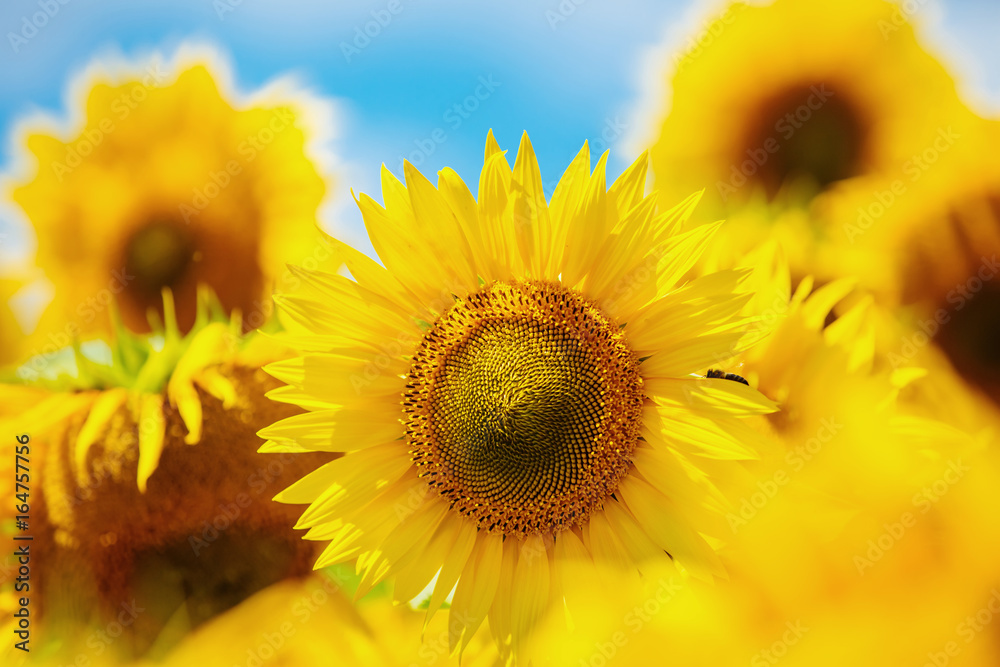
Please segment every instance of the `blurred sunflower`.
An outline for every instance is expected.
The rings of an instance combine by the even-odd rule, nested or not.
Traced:
[[[675,664],[737,664],[840,665],[864,655],[863,664],[928,664],[975,665],[995,664],[1000,652],[1000,632],[975,617],[996,595],[1000,533],[993,512],[1000,488],[996,454],[977,440],[923,415],[921,408],[904,401],[905,387],[925,381],[915,369],[894,372],[879,365],[873,340],[878,320],[871,298],[848,297],[852,285],[843,281],[814,290],[807,280],[790,296],[786,270],[770,278],[758,271],[751,282],[757,290],[749,308],[778,320],[770,337],[742,356],[740,370],[783,408],[766,419],[784,445],[759,461],[745,462],[746,476],[727,485],[736,499],[727,516],[733,534],[719,554],[731,576],[712,588],[693,580],[678,582],[662,574],[659,585],[638,598],[592,589],[582,600],[587,612],[573,633],[567,634],[557,613],[545,620],[534,638],[543,663],[557,665],[596,664],[595,655],[627,664],[655,663],[666,645]],[[840,318],[824,327],[830,307],[848,300]],[[906,642],[886,642],[886,636],[906,636]]]
[[[1000,170],[988,149],[980,151],[978,158],[967,170],[971,176],[945,169],[928,185],[936,194],[921,206],[902,207],[888,212],[883,223],[894,237],[894,244],[885,243],[885,262],[894,272],[887,300],[899,309],[899,317],[920,336],[895,341],[893,363],[906,364],[919,356],[929,341],[947,358],[946,366],[950,366],[977,392],[1000,406],[1000,226]],[[992,126],[987,146],[1000,146],[1000,126]]]
[[[37,338],[65,347],[74,337],[108,333],[106,309],[113,299],[128,329],[148,332],[150,311],[163,317],[161,290],[168,287],[175,296],[178,323],[183,332],[194,326],[198,285],[209,285],[227,311],[241,310],[247,328],[259,326],[270,311],[268,296],[286,261],[300,261],[313,247],[317,211],[326,187],[306,149],[315,131],[304,123],[306,107],[288,96],[260,96],[239,108],[220,89],[220,76],[206,64],[193,64],[171,75],[154,65],[142,73],[124,76],[100,74],[88,78],[82,106],[83,125],[68,139],[40,132],[27,136],[26,149],[38,164],[33,180],[19,184],[12,197],[23,208],[37,235],[37,262],[55,287],[55,296],[38,329]]]
[[[761,6],[735,3],[707,29],[713,40],[680,57],[671,82],[670,107],[651,152],[656,185],[669,199],[708,184],[707,214],[721,216],[756,198],[801,204],[843,180],[874,173],[896,173],[919,168],[920,152],[935,145],[946,150],[975,118],[960,101],[950,75],[919,44],[899,5],[883,0],[778,0]]]
[[[121,655],[121,651],[109,650],[121,639],[99,631],[90,635],[88,645],[71,644],[62,652],[44,651],[32,654],[31,664],[40,667],[64,667],[66,654],[78,659],[83,655],[91,667],[185,667],[192,664],[257,666],[271,664],[295,667],[331,663],[346,667],[395,667],[408,664],[449,665],[447,630],[440,615],[426,628],[418,616],[406,607],[395,605],[384,595],[357,605],[351,603],[345,581],[335,572],[319,572],[301,579],[278,581],[185,635],[173,649],[158,658],[131,659]],[[497,665],[498,653],[488,638],[479,637],[464,655],[462,664],[474,667],[488,667]],[[4,665],[16,665],[17,655],[4,656]]]
[[[34,563],[33,607],[44,654],[66,657],[111,623],[128,639],[101,648],[117,659],[162,655],[190,631],[276,581],[308,575],[316,554],[290,527],[296,511],[269,501],[272,494],[332,457],[325,455],[272,457],[258,454],[255,430],[298,411],[266,400],[263,393],[278,384],[259,369],[262,363],[282,357],[282,349],[258,336],[241,337],[239,319],[226,322],[220,306],[209,309],[202,300],[192,332],[182,337],[175,322],[172,299],[165,293],[166,326],[153,337],[131,335],[118,324],[110,363],[92,361],[76,350],[77,374],[44,383],[48,386],[4,386],[4,394],[23,409],[7,424],[30,434],[33,450],[44,452],[44,459],[33,461],[34,507],[42,507],[56,544]]]
[[[894,368],[885,359],[879,340],[884,319],[872,297],[856,291],[851,280],[835,281],[815,290],[808,279],[799,284],[771,338],[742,355],[743,371],[782,407],[769,421],[786,450],[773,459],[750,464],[741,501],[729,516],[734,535],[731,550],[722,557],[731,563],[732,582],[743,590],[736,594],[737,617],[768,619],[760,623],[741,621],[761,650],[783,636],[781,625],[790,622],[810,633],[789,655],[791,664],[839,664],[860,650],[877,664],[904,664],[921,660],[957,639],[955,628],[986,599],[1000,576],[995,557],[1000,551],[1000,533],[991,511],[1000,479],[988,433],[968,434],[929,416],[923,405],[907,400],[913,386],[938,381],[918,367]],[[997,654],[997,644],[986,639],[981,645],[963,649],[965,664],[991,664]],[[883,637],[904,627],[914,634],[911,642],[885,644]],[[830,311],[840,303],[840,315],[831,322]]]
[[[40,443],[32,441],[22,422],[22,415],[29,413],[48,394],[44,390],[27,388],[0,383],[0,436],[5,444],[6,457],[0,463],[0,493],[11,501],[0,504],[0,583],[0,632],[12,640],[0,647],[0,663],[14,667],[25,663],[29,653],[16,645],[28,640],[22,647],[33,648],[31,628],[20,627],[21,618],[13,615],[21,610],[20,600],[27,598],[29,603],[27,623],[33,623],[38,615],[37,581],[17,581],[20,574],[19,551],[27,546],[30,550],[32,567],[36,567],[52,553],[54,545],[53,533],[46,509],[37,491],[38,469],[44,465],[45,450]],[[26,514],[29,518],[25,524],[16,524],[16,518],[23,519]],[[30,534],[30,541],[22,539]],[[26,503],[28,512],[21,506]]]
[[[269,452],[334,451],[347,453],[279,494],[278,501],[311,504],[298,523],[311,539],[331,541],[316,566],[357,558],[361,595],[381,580],[394,579],[396,599],[411,600],[434,580],[427,613],[433,615],[453,590],[451,649],[464,645],[488,615],[490,631],[503,650],[519,655],[535,621],[549,608],[561,609],[582,581],[567,577],[562,565],[570,561],[611,563],[631,577],[649,561],[673,562],[686,573],[707,579],[724,574],[707,535],[725,530],[717,491],[699,468],[698,460],[751,458],[760,438],[739,418],[773,411],[773,404],[747,385],[691,375],[742,350],[754,337],[748,320],[737,315],[749,297],[739,290],[745,272],[723,272],[680,284],[717,225],[677,232],[699,198],[695,195],[668,212],[656,215],[654,197],[643,197],[647,156],[641,156],[608,190],[603,155],[592,174],[586,143],[546,203],[532,146],[525,134],[512,169],[490,133],[477,200],[453,170],[442,170],[437,188],[406,163],[406,186],[382,169],[384,208],[364,194],[358,202],[373,244],[386,268],[344,244],[330,240],[353,279],[338,275],[336,261],[321,271],[295,270],[303,289],[275,297],[290,333],[288,342],[306,354],[266,368],[289,385],[268,394],[311,410],[260,431]]]

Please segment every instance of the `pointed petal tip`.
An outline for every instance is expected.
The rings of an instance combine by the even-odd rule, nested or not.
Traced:
[[[501,151],[498,143],[492,129],[488,131],[485,147],[484,156],[484,160],[488,160],[493,155]]]

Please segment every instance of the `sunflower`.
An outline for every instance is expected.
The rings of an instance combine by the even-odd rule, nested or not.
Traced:
[[[922,407],[907,402],[906,387],[934,380],[911,369],[895,371],[879,361],[875,340],[880,320],[872,299],[848,295],[854,288],[844,280],[815,290],[806,282],[790,295],[786,273],[782,284],[758,290],[779,320],[770,337],[740,357],[738,369],[783,408],[766,418],[783,445],[758,461],[744,463],[746,476],[730,486],[734,500],[728,518],[732,533],[721,556],[730,577],[716,586],[661,577],[665,584],[637,598],[591,590],[585,595],[577,629],[568,635],[556,613],[544,621],[535,638],[540,663],[558,665],[600,664],[595,655],[624,664],[656,663],[667,645],[676,664],[835,665],[863,656],[866,664],[995,664],[1000,651],[995,626],[977,636],[975,615],[993,599],[1000,576],[995,557],[1000,550],[1000,533],[994,515],[1000,479],[996,452],[985,446],[989,439],[973,438],[924,415]],[[837,321],[824,325],[832,306],[847,301]],[[906,642],[885,642],[885,636],[906,636]]]
[[[1000,126],[991,125],[974,160],[970,159],[966,169],[938,171],[925,185],[936,194],[922,205],[913,204],[888,211],[883,222],[894,242],[882,242],[884,263],[892,273],[884,299],[897,310],[898,316],[911,332],[891,342],[892,363],[897,366],[933,362],[928,355],[943,357],[940,367],[963,378],[972,391],[996,406],[1000,405],[1000,348],[996,345],[1000,331],[1000,172],[989,148],[1000,144]]]
[[[314,131],[303,122],[308,108],[292,96],[257,95],[254,101],[238,105],[219,87],[223,76],[205,61],[164,70],[154,63],[143,72],[89,74],[81,84],[83,98],[70,113],[82,116],[82,124],[64,136],[39,130],[26,136],[24,160],[38,163],[33,179],[21,181],[12,194],[37,233],[37,263],[55,286],[55,298],[43,317],[35,342],[64,347],[75,338],[108,333],[107,307],[114,301],[128,329],[148,332],[150,310],[163,317],[162,288],[174,293],[178,322],[183,332],[194,326],[198,285],[211,286],[227,311],[241,310],[248,328],[260,326],[270,309],[268,297],[287,260],[301,260],[314,249],[315,216],[326,187],[307,151]]]
[[[383,207],[365,195],[358,200],[371,240],[385,268],[341,242],[330,240],[338,260],[317,271],[295,269],[303,288],[275,297],[293,344],[305,354],[265,369],[287,385],[269,396],[310,410],[260,431],[268,452],[334,451],[346,454],[279,494],[278,501],[311,504],[299,521],[310,539],[329,541],[317,567],[354,558],[363,577],[359,595],[381,580],[394,579],[397,600],[410,600],[434,580],[427,614],[433,616],[451,592],[452,647],[463,646],[488,615],[490,631],[502,649],[519,655],[533,622],[549,607],[561,608],[580,581],[566,578],[562,565],[569,561],[614,562],[631,574],[646,561],[672,561],[687,574],[708,579],[724,574],[709,538],[721,521],[719,493],[698,467],[698,460],[751,458],[759,439],[739,418],[774,410],[773,404],[747,385],[692,375],[740,351],[753,334],[740,312],[748,297],[739,289],[746,272],[724,272],[680,283],[717,226],[677,232],[699,196],[657,215],[653,196],[642,195],[647,168],[644,154],[607,189],[605,153],[592,173],[586,143],[546,202],[533,149],[525,134],[512,169],[490,133],[477,199],[452,170],[441,171],[437,188],[407,163],[404,185],[382,169]],[[337,274],[341,260],[353,278]]]
[[[921,157],[925,150],[947,151],[963,134],[965,125],[976,121],[960,100],[950,75],[920,45],[900,6],[884,0],[777,0],[762,6],[735,3],[705,30],[712,38],[679,57],[671,79],[670,110],[662,119],[651,154],[656,186],[670,198],[710,183],[705,200],[709,215],[723,215],[758,197],[791,205],[805,203],[843,180],[874,173],[902,176],[928,162]]]
[[[45,391],[0,384],[0,436],[3,440],[6,455],[0,463],[0,493],[11,501],[0,505],[0,614],[0,632],[13,640],[0,647],[0,663],[14,667],[25,663],[30,652],[21,649],[34,647],[30,626],[38,617],[39,609],[37,591],[39,582],[30,579],[18,581],[20,574],[20,555],[26,547],[31,555],[30,565],[36,572],[52,553],[54,544],[53,529],[45,506],[38,493],[38,471],[44,464],[46,450],[39,442],[33,441],[27,432],[22,417],[47,396]],[[29,624],[28,628],[21,627],[22,620]],[[26,620],[23,615],[26,606],[28,616]],[[27,599],[28,605],[20,604]]]
[[[43,642],[42,649],[63,657],[110,623],[129,639],[102,647],[118,658],[162,655],[188,632],[276,581],[308,575],[316,553],[290,527],[295,511],[269,501],[272,494],[332,457],[322,454],[296,458],[259,455],[255,430],[298,411],[263,398],[277,383],[260,370],[261,363],[281,358],[282,349],[258,336],[240,337],[240,320],[224,321],[221,307],[209,308],[203,298],[193,330],[184,337],[178,332],[169,291],[165,296],[166,326],[154,336],[131,335],[118,323],[109,362],[91,360],[76,348],[76,375],[4,390],[30,407],[1,425],[29,432],[33,449],[46,455],[33,463],[34,506],[42,511],[55,543],[34,565],[38,576],[32,599],[41,638],[60,638],[62,642]]]
[[[176,646],[160,659],[143,658],[134,660],[107,650],[109,635],[91,634],[89,644],[69,646],[69,651],[32,653],[31,664],[40,667],[63,667],[66,655],[85,656],[92,667],[184,667],[191,664],[222,665],[256,665],[277,664],[295,667],[333,662],[344,667],[394,667],[418,663],[428,667],[453,664],[448,658],[446,629],[441,615],[427,628],[408,608],[392,604],[386,596],[366,600],[359,605],[351,604],[347,583],[338,572],[318,572],[301,579],[278,581],[185,635]],[[463,664],[479,667],[496,666],[498,655],[491,642],[476,642],[463,657]]]
[[[769,623],[741,622],[757,638],[754,653],[781,640],[785,621],[807,627],[808,639],[783,648],[800,664],[840,664],[846,652],[871,654],[876,664],[901,664],[922,660],[957,639],[954,628],[987,599],[1000,574],[995,557],[1000,549],[1000,535],[990,509],[997,501],[998,470],[989,432],[965,432],[930,416],[922,403],[910,400],[916,386],[937,383],[938,376],[915,366],[892,368],[880,343],[886,319],[873,298],[843,279],[813,290],[808,278],[797,288],[774,335],[741,357],[743,372],[782,407],[769,421],[785,449],[774,458],[749,465],[741,500],[729,517],[734,536],[730,553],[732,581],[740,588],[735,616],[763,615]],[[963,651],[973,664],[991,664],[984,656],[996,656],[996,646],[987,642]],[[916,641],[888,645],[880,638],[908,627]],[[831,310],[839,304],[839,316],[831,321]]]

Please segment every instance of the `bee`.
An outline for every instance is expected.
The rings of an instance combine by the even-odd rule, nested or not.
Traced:
[[[706,374],[706,378],[717,378],[729,380],[741,383],[748,386],[750,385],[747,380],[741,376],[733,373],[728,373],[718,369],[709,369]]]

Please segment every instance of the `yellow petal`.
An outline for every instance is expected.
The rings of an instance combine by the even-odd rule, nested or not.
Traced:
[[[578,204],[582,200],[590,179],[590,156],[588,144],[585,142],[563,174],[554,191],[549,208],[552,230],[552,247],[550,259],[545,275],[548,279],[556,279],[562,271],[567,236]]]
[[[541,180],[540,170],[526,131],[522,136],[510,183],[513,212],[514,234],[526,275],[532,277],[540,277],[542,268],[548,265],[551,252],[552,234],[548,208]]]
[[[159,394],[147,394],[140,397],[139,428],[139,443],[138,474],[137,481],[139,490],[144,493],[147,487],[147,481],[156,469],[164,446],[165,428],[165,420],[163,412],[163,396]]]
[[[459,577],[465,568],[476,541],[477,529],[475,521],[463,520],[453,547],[446,557],[441,568],[430,599],[425,620],[425,626],[437,611],[454,588]]]
[[[670,341],[664,340],[659,347],[660,351],[656,352],[640,364],[639,368],[644,378],[667,377],[678,378],[704,371],[710,366],[732,357],[742,351],[740,342],[745,332],[739,330],[698,336],[692,338]]]
[[[636,521],[646,532],[654,543],[667,552],[686,569],[699,578],[711,581],[712,575],[724,576],[724,569],[711,547],[691,527],[684,524],[673,505],[669,500],[646,483],[635,476],[627,476],[619,486],[620,494]]]
[[[778,406],[755,389],[738,382],[717,378],[680,379],[668,378],[645,378],[644,386],[646,394],[661,404],[669,406],[685,406],[691,409],[703,411],[715,411],[735,416],[745,416],[759,414],[767,414],[778,410]]]
[[[619,210],[624,214],[643,201],[647,177],[648,161],[648,151],[644,151],[619,177],[612,185],[609,191],[611,195],[616,201]]]
[[[488,614],[490,631],[502,653],[509,651],[511,644],[511,622],[514,573],[517,562],[519,546],[517,539],[506,539],[503,545],[500,579],[494,601]]]
[[[128,396],[127,390],[120,388],[116,388],[102,392],[93,403],[88,416],[78,435],[75,450],[74,462],[78,471],[85,471],[87,453],[92,445],[102,436],[111,418],[125,402]]]
[[[510,604],[512,645],[516,654],[524,640],[545,612],[549,596],[550,569],[547,548],[541,535],[535,534],[527,537],[521,544],[515,569]]]
[[[503,537],[482,531],[477,538],[476,547],[458,581],[449,616],[449,646],[452,653],[459,647],[459,654],[464,651],[472,637],[485,619],[494,599],[500,579],[503,550]]]
[[[422,549],[415,549],[413,557],[399,568],[394,585],[394,595],[397,600],[405,602],[412,600],[426,588],[452,549],[460,533],[464,519],[456,513],[449,512],[428,541],[427,546]]]
[[[612,228],[612,222],[608,213],[608,203],[606,187],[606,173],[607,152],[601,157],[588,182],[582,198],[571,213],[563,261],[563,282],[570,286],[577,286],[596,263],[598,252]]]
[[[814,330],[819,330],[823,325],[827,316],[834,306],[853,290],[857,281],[852,278],[842,278],[824,285],[811,294],[802,305],[801,312],[807,327]]]

